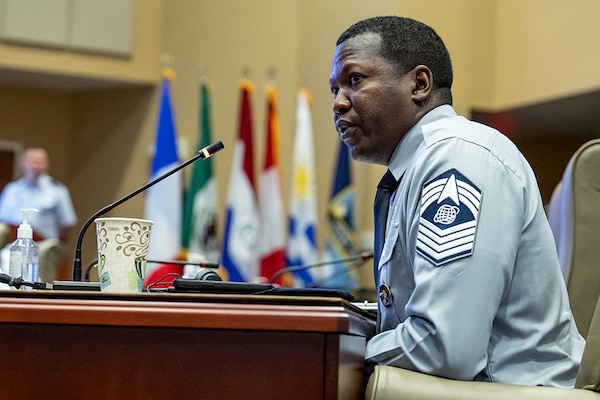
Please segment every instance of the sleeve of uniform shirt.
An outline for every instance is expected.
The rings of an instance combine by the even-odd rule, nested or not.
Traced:
[[[501,154],[506,150],[517,165],[482,146],[460,139],[451,139],[436,143],[426,149],[417,162],[417,167],[408,169],[403,180],[412,186],[396,200],[393,207],[401,207],[406,218],[406,232],[398,231],[405,237],[397,241],[406,243],[406,249],[395,247],[391,264],[406,256],[406,262],[412,266],[414,277],[414,290],[403,311],[406,317],[394,328],[378,333],[367,343],[366,362],[395,366],[459,380],[472,380],[486,367],[488,346],[494,319],[500,304],[510,285],[522,231],[528,219],[536,213],[529,210],[526,178],[520,169],[528,168],[504,140],[499,149]],[[436,266],[416,251],[419,221],[420,193],[424,184],[452,168],[457,170],[481,191],[481,200],[472,254]],[[531,190],[538,190],[535,182]]]
[[[58,189],[58,199],[57,203],[58,211],[58,222],[60,227],[70,227],[76,225],[77,219],[72,202],[69,192],[67,188],[61,184],[59,184]]]

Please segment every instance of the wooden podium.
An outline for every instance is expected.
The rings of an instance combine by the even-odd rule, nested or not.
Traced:
[[[364,395],[363,367],[366,338],[374,333],[375,322],[372,316],[344,300],[335,298],[280,296],[240,296],[161,293],[132,295],[110,295],[105,293],[44,291],[0,291],[0,398],[21,399],[55,398],[66,399],[262,399],[361,399]]]

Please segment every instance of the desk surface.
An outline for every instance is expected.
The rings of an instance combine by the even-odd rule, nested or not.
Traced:
[[[126,295],[93,292],[21,291],[0,291],[0,322],[52,323],[90,325],[160,326],[167,327],[243,329],[264,330],[279,330],[334,332],[371,336],[374,331],[374,319],[370,314],[342,299],[319,297],[235,295],[203,294],[146,293]],[[192,316],[210,316],[210,318],[189,318]]]
[[[0,374],[11,385],[0,388],[0,393],[12,398],[57,395],[63,398],[152,398],[164,396],[171,398],[227,398],[344,399],[361,398],[364,390],[362,376],[365,339],[374,333],[374,320],[370,314],[341,299],[315,297],[149,293],[126,295],[84,292],[49,292],[0,291],[0,335],[3,339],[0,358],[12,361],[0,363]]]

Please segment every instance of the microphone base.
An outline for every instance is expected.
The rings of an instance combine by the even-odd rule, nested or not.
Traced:
[[[57,290],[62,291],[100,291],[100,282],[92,282],[70,281],[53,281],[52,286],[52,290],[57,291]]]

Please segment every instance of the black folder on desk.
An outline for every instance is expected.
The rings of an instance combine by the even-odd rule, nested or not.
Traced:
[[[326,288],[283,288],[279,287],[268,290],[262,294],[274,295],[295,296],[305,296],[328,297],[335,297],[344,299],[349,301],[353,301],[355,299],[353,295],[347,291],[342,289]]]
[[[173,291],[178,292],[208,293],[219,294],[257,294],[274,288],[274,286],[270,284],[263,284],[243,282],[216,281],[185,278],[177,278],[173,280]]]
[[[214,281],[185,278],[177,278],[173,280],[173,292],[180,292],[206,293],[219,294],[246,294],[269,295],[296,296],[338,297],[350,301],[354,300],[353,295],[345,290],[325,288],[285,288],[275,287],[271,284],[252,283],[244,282]]]

